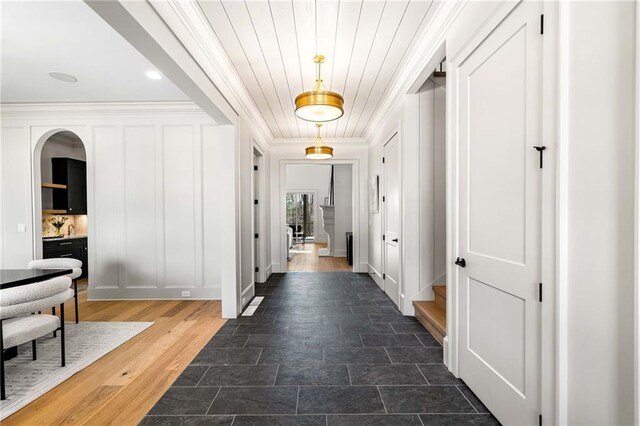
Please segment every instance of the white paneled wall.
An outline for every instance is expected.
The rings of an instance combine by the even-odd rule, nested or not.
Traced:
[[[87,151],[88,182],[89,264],[89,298],[96,299],[201,298],[206,299],[220,299],[222,277],[236,277],[235,262],[222,262],[225,244],[235,256],[235,231],[233,226],[226,225],[234,234],[225,233],[221,226],[222,218],[229,217],[229,207],[235,208],[235,162],[234,133],[218,125],[194,106],[183,108],[156,105],[148,110],[127,114],[107,110],[88,117],[60,114],[54,126],[44,125],[53,121],[37,114],[3,116],[2,162],[2,198],[11,202],[2,204],[2,267],[24,267],[27,261],[38,252],[39,239],[30,237],[34,227],[31,217],[31,201],[22,194],[31,192],[29,152],[38,146],[41,135],[72,122],[75,130],[79,129]],[[15,232],[18,223],[27,223],[27,232],[20,234]]]

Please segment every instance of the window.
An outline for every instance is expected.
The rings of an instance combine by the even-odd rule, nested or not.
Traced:
[[[315,219],[314,197],[314,193],[303,193],[291,192],[286,194],[286,220],[287,226],[293,228],[293,234],[294,242],[303,243],[314,239],[315,229],[314,217]]]

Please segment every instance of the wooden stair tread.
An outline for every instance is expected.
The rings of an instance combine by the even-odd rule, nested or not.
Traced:
[[[444,285],[433,285],[433,291],[445,299],[446,299],[446,286]]]
[[[440,305],[433,301],[414,301],[413,304],[416,310],[420,314],[425,317],[442,333],[446,336],[446,312],[444,308]]]

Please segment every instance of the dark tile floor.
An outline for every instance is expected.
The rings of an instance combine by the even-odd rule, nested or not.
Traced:
[[[389,299],[367,275],[348,273],[289,273],[274,275],[264,284],[256,285],[256,295],[265,297],[254,316],[229,320],[212,339],[142,421],[142,425],[198,425],[202,424],[239,425],[500,425],[463,382],[453,376],[442,363],[442,347],[414,318],[402,316]]]

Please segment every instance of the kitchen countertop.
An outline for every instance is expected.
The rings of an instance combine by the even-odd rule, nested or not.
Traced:
[[[42,240],[43,242],[50,241],[57,241],[70,239],[74,239],[87,238],[87,235],[73,235],[69,236],[60,237],[52,238],[43,238]]]

